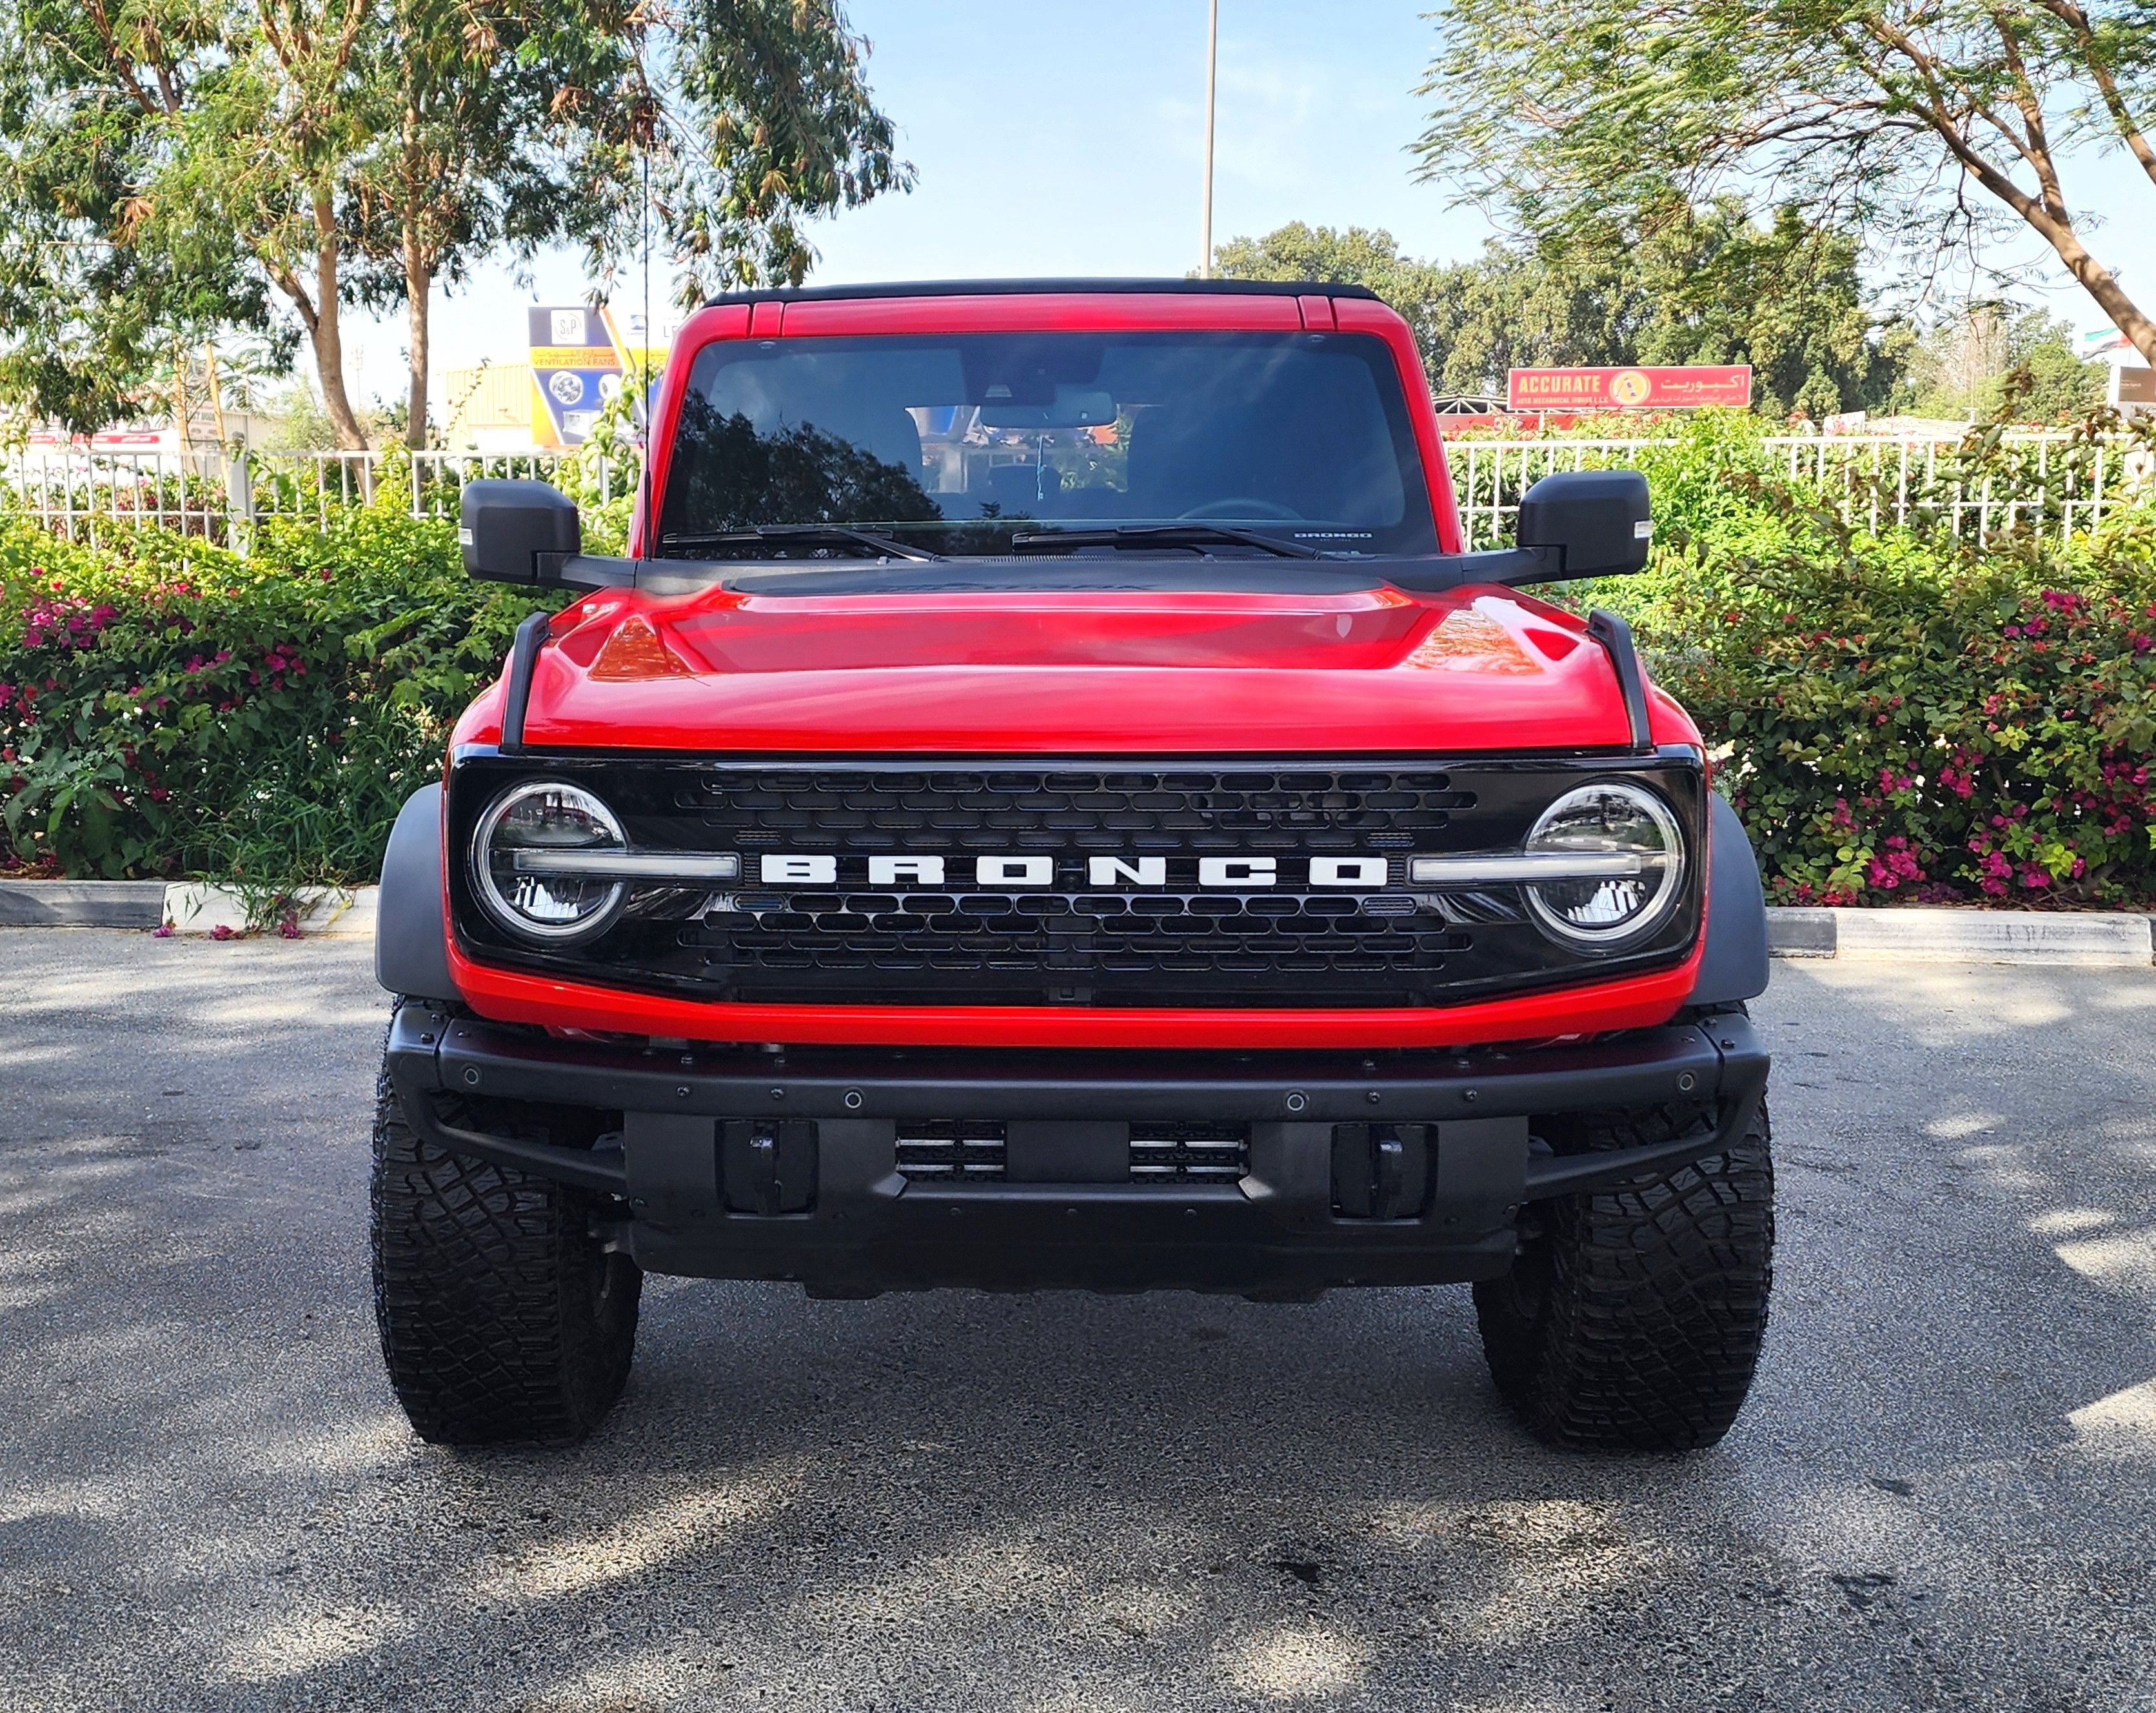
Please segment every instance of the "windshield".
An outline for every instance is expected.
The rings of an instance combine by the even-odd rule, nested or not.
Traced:
[[[1164,525],[1219,526],[1332,552],[1431,553],[1438,545],[1413,431],[1389,349],[1373,336],[1342,334],[1176,332],[882,336],[720,342],[696,357],[672,450],[656,546],[660,556],[692,556],[726,531],[842,524],[942,554],[1010,552],[1013,536]],[[830,551],[803,536],[767,551],[792,555]],[[1258,551],[1225,537],[1202,551]]]

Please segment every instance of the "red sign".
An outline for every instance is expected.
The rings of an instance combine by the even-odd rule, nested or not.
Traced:
[[[1712,406],[1745,408],[1750,403],[1752,372],[1748,366],[1685,366],[1676,367],[1517,368],[1508,372],[1507,403],[1512,410],[1685,408]]]

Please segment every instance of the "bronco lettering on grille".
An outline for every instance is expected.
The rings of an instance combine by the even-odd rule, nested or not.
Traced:
[[[1385,888],[1389,868],[1384,857],[1328,855],[1283,859],[1269,855],[1188,857],[1090,855],[1084,859],[1084,883],[1095,890],[1159,890],[1194,885],[1203,890],[1250,890],[1303,882],[1312,888],[1369,890]],[[1053,888],[1057,884],[1056,859],[1045,854],[1001,854],[947,859],[942,855],[850,854],[767,853],[759,857],[758,879],[764,884],[803,888],[864,884],[880,889],[944,888],[967,883],[1001,890]]]

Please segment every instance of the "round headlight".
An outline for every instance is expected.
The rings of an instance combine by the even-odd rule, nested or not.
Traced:
[[[1643,936],[1665,921],[1681,895],[1686,869],[1685,844],[1676,817],[1658,794],[1636,786],[1608,781],[1578,788],[1558,798],[1537,821],[1525,847],[1531,855],[1578,858],[1580,878],[1537,881],[1526,889],[1530,906],[1545,931],[1583,950],[1609,951]]]
[[[472,866],[476,890],[488,910],[505,926],[523,937],[551,943],[594,933],[613,918],[628,890],[622,880],[580,872],[577,858],[621,854],[627,847],[623,828],[610,810],[592,793],[573,785],[549,782],[522,784],[502,793],[481,817],[474,834]]]

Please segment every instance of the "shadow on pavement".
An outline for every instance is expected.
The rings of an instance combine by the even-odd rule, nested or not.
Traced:
[[[2156,1262],[2156,975],[1784,965],[1760,1015],[1774,1047],[1784,1234],[1775,1323],[1755,1401],[1724,1448],[1685,1459],[1583,1459],[1543,1452],[1513,1431],[1488,1391],[1465,1290],[1340,1293],[1306,1307],[1197,1298],[921,1296],[815,1304],[790,1288],[652,1281],[631,1392],[593,1443],[573,1451],[448,1454],[413,1441],[379,1377],[365,1272],[364,1134],[382,1018],[360,957],[309,946],[214,965],[142,959],[140,936],[37,935],[38,958],[0,977],[0,1059],[20,1081],[0,1126],[0,1706],[962,1709],[2121,1706],[2151,1691]]]

